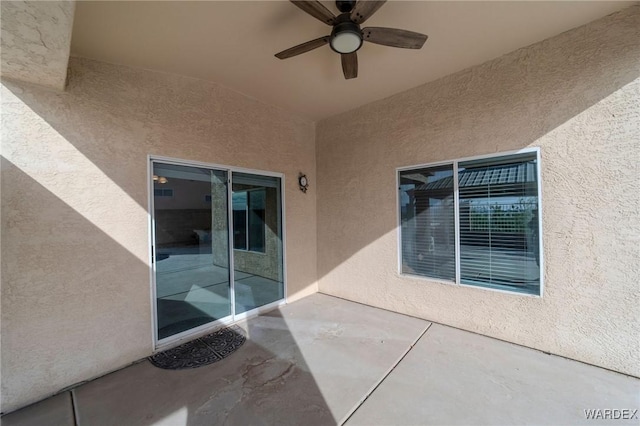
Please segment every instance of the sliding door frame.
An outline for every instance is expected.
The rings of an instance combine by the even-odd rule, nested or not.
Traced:
[[[158,352],[178,345],[186,340],[190,340],[209,333],[223,327],[274,309],[285,304],[287,300],[286,233],[285,202],[285,177],[283,173],[244,168],[190,160],[154,155],[147,155],[148,217],[149,234],[148,243],[148,256],[150,279],[151,312],[153,352]],[[158,339],[158,325],[155,252],[155,220],[153,174],[153,163],[176,165],[191,167],[197,167],[227,172],[227,203],[229,250],[229,270],[231,315],[176,334],[163,339]],[[235,291],[233,233],[233,214],[232,195],[233,173],[242,173],[260,176],[275,177],[280,179],[280,206],[280,226],[282,250],[282,259],[283,297],[276,301],[236,315],[235,298]]]

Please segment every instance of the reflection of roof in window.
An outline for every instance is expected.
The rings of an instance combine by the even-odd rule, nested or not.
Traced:
[[[459,188],[493,185],[503,185],[532,183],[536,183],[536,164],[533,162],[526,163],[506,164],[486,167],[465,169],[459,172]],[[453,188],[453,177],[446,177],[428,183],[416,186],[413,190],[420,191],[427,191]]]

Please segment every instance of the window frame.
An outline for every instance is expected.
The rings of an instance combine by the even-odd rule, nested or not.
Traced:
[[[530,147],[525,149],[472,156],[435,162],[418,164],[396,168],[395,172],[396,176],[396,210],[397,220],[396,224],[397,242],[397,267],[398,277],[416,279],[468,288],[485,290],[513,295],[538,298],[542,298],[544,293],[544,261],[542,217],[543,208],[542,201],[541,156],[539,147]],[[507,289],[495,288],[463,283],[461,282],[460,251],[460,216],[459,171],[459,163],[476,160],[493,159],[498,160],[502,158],[520,154],[530,154],[535,152],[536,160],[537,194],[538,212],[538,239],[540,282],[538,294],[524,293]],[[453,168],[454,199],[455,261],[455,281],[439,278],[433,278],[421,275],[407,273],[402,271],[402,249],[403,245],[402,238],[402,209],[400,195],[400,186],[401,172],[409,171],[422,168],[445,166],[450,164]]]
[[[249,215],[250,217],[250,207],[251,205],[249,192],[264,191],[264,188],[253,188],[249,189],[245,189],[241,191],[237,191],[232,193],[233,198],[233,194],[246,193],[246,206],[244,218],[245,228],[245,240],[246,248],[236,248],[234,245],[233,249],[239,251],[244,252],[248,252],[258,254],[266,254],[267,250],[266,245],[267,245],[266,230],[267,226],[264,220],[262,222],[262,230],[264,246],[262,251],[258,250],[251,249],[249,228],[250,222]],[[265,196],[266,198],[266,191]],[[235,220],[234,225],[235,227]]]
[[[153,196],[155,197],[164,198],[170,198],[174,197],[174,189],[172,188],[155,188],[154,186],[154,192]]]

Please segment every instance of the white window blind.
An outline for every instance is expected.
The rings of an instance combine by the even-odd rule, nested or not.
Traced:
[[[538,195],[536,153],[530,153],[525,155],[511,156],[498,159],[488,159],[458,162],[460,254],[460,283],[507,289],[527,293],[538,293],[540,281],[538,242]]]
[[[399,171],[400,235],[401,273],[454,281],[458,283],[530,294],[540,294],[541,289],[538,160],[538,150],[529,152],[460,161],[452,161],[448,164]]]

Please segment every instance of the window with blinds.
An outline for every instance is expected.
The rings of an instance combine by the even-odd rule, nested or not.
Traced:
[[[522,153],[453,161],[449,164],[399,171],[401,273],[455,281],[456,283],[537,295],[541,294],[541,285],[539,179],[538,172],[539,150]]]
[[[539,293],[540,277],[539,258],[537,157],[535,152],[522,155],[458,162],[459,207],[460,271],[460,283],[484,286],[535,294]]]

